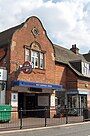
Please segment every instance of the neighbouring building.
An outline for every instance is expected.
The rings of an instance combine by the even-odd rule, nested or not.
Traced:
[[[60,107],[77,108],[87,107],[90,108],[90,56],[88,60],[86,55],[81,55],[76,45],[72,45],[72,48],[69,50],[58,45],[53,44],[47,35],[46,31],[43,26],[40,20],[37,17],[33,16],[28,18],[25,22],[19,25],[4,31],[0,33],[0,104],[11,104],[13,108],[17,110],[21,108],[26,110],[39,109],[49,108],[50,110],[49,115],[53,117],[56,113],[55,107],[59,105]],[[33,116],[43,116],[43,111],[38,113],[25,113],[24,117]]]

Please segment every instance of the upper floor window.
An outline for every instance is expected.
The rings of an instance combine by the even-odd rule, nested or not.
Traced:
[[[25,48],[25,61],[31,61],[32,63],[32,68],[37,68],[44,69],[44,53],[42,52],[38,49],[36,51],[36,47],[35,45],[35,50],[31,48]]]
[[[82,74],[86,76],[90,76],[90,64],[83,62],[82,63]]]
[[[26,48],[25,49],[25,61],[30,61],[30,50]]]
[[[31,51],[31,57],[32,67],[34,68],[38,68],[39,66],[39,52],[35,51]]]
[[[90,63],[89,65],[89,72],[90,70]]]
[[[40,53],[40,68],[43,69],[44,67],[44,54],[42,53]]]

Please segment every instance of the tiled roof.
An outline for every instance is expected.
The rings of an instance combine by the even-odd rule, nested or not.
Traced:
[[[88,62],[90,62],[90,53],[86,54],[83,54],[83,55]]]
[[[70,50],[60,46],[56,45],[54,45],[55,55],[56,62],[57,61],[67,64],[69,63],[67,62],[74,61],[78,61],[83,60],[81,61],[86,61],[83,55],[79,54],[76,54],[74,53]]]
[[[57,45],[53,45],[55,53],[55,60],[60,63],[67,64],[76,74],[80,76],[85,77],[85,76],[78,71],[72,66],[70,62],[76,62],[80,61],[87,62],[83,55],[79,54],[76,54],[72,52],[72,51],[65,48]]]
[[[12,38],[13,33],[17,30],[23,26],[23,23],[19,25],[11,28],[0,33],[0,47],[4,45],[6,45],[10,43]]]

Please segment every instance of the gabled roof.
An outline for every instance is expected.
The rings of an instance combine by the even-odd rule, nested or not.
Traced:
[[[37,20],[40,22],[42,27],[44,28],[41,22],[40,20],[39,20],[40,19],[35,16],[30,16],[32,17],[27,18],[25,22],[21,23],[21,24],[14,27],[8,29],[2,32],[0,32],[0,47],[2,47],[4,45],[10,44],[12,37],[15,31],[23,27],[26,22],[31,18],[39,19]]]
[[[59,62],[60,63],[68,65],[77,75],[83,77],[87,77],[85,76],[77,70],[71,65],[71,62],[81,62],[79,61],[87,62],[83,55],[79,54],[76,54],[72,52],[72,51],[60,46],[54,44],[53,47],[54,47],[55,55],[55,61]]]

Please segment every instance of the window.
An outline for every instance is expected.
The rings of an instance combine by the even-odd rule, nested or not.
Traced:
[[[43,69],[44,67],[44,54],[42,53],[40,53],[40,68]]]
[[[37,68],[44,69],[44,53],[40,52],[41,51],[36,51],[25,48],[25,61],[31,61],[32,63],[32,68]]]
[[[82,74],[86,76],[90,76],[90,64],[82,62]]]
[[[68,95],[68,107],[71,108],[76,108],[77,104],[77,96],[75,95]]]
[[[39,53],[36,51],[31,51],[31,56],[32,68],[38,68],[39,66]]]
[[[30,61],[30,50],[26,48],[25,49],[25,61]]]
[[[79,95],[79,107],[82,108],[87,108],[87,95]]]

